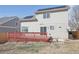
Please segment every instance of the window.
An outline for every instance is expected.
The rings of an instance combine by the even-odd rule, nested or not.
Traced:
[[[42,34],[43,36],[46,31],[47,33],[47,28],[45,27],[40,27],[41,36]]]
[[[50,14],[48,13],[44,13],[43,16],[44,20],[45,18],[49,18],[50,16]]]
[[[28,32],[28,27],[24,26],[22,26],[21,32]]]
[[[54,30],[54,26],[50,26],[50,30]]]

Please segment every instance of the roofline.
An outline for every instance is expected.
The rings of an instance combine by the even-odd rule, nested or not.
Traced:
[[[32,18],[28,19],[21,19],[20,22],[34,22],[39,21],[33,16]]]
[[[22,20],[19,22],[37,22],[39,20]]]
[[[35,16],[33,15],[29,15],[31,16],[27,16],[23,17],[23,19],[27,19],[32,18]]]
[[[4,26],[0,25],[0,27],[7,28],[15,28],[16,30],[17,27],[8,26]]]
[[[44,10],[38,11],[38,10],[34,13],[37,14],[49,12],[56,12],[67,11],[69,8],[69,6],[66,6],[62,8],[61,7],[59,8],[53,8],[48,10]]]
[[[12,16],[14,17],[9,19],[11,20],[7,20],[6,22],[1,22],[0,25],[1,25],[10,21],[16,19],[14,18],[18,18],[19,21],[19,18],[17,17]],[[2,18],[4,18],[3,16]]]

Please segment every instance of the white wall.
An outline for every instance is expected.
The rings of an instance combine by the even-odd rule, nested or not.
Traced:
[[[36,17],[38,19],[39,23],[43,24],[43,25],[47,26],[47,31],[48,29],[47,33],[48,31],[48,36],[51,36],[49,35],[50,33],[53,38],[66,38],[64,39],[68,38],[68,34],[67,30],[68,26],[68,11],[64,11],[62,12],[50,13],[50,18],[46,19],[43,19],[43,14],[37,14]],[[54,30],[50,30],[50,26],[54,26]],[[59,28],[60,27],[62,28]]]
[[[37,14],[35,15],[38,20],[38,22],[23,22],[22,21],[21,26],[28,26],[29,32],[40,32],[40,27],[42,27],[46,26],[47,28],[47,32],[49,37],[51,35],[49,35],[50,33],[53,38],[67,39],[68,37],[67,26],[68,28],[68,12],[66,11],[67,12],[62,12],[50,13],[50,18],[48,19],[43,19],[43,14]],[[50,26],[54,26],[54,30],[50,30]],[[60,27],[62,28],[59,28]]]
[[[43,18],[43,14],[36,14],[36,18],[40,21],[38,22],[46,22],[59,23],[63,23],[67,24],[68,22],[67,18],[68,20],[68,12],[66,11],[62,11],[64,12],[56,12],[52,13],[54,12],[50,13],[50,18],[46,19]]]
[[[21,28],[23,26],[27,26],[28,28],[28,32],[41,32],[39,31],[40,29],[38,22],[22,22],[21,24]]]

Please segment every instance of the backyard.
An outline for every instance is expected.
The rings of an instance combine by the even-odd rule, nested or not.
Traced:
[[[53,54],[58,54],[62,53],[63,54],[68,53],[66,54],[75,53],[75,54],[79,53],[79,40],[68,40],[70,41],[60,42],[52,42],[51,44],[47,42],[30,42],[26,43],[22,42],[8,42],[4,44],[0,44],[0,54],[37,54],[35,53],[40,54],[49,54],[47,53],[51,54],[55,53]]]

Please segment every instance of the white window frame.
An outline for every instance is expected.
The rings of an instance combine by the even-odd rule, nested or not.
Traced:
[[[47,13],[43,13],[43,18],[46,19],[46,18],[50,18],[50,13],[48,11]]]
[[[28,32],[28,27],[26,26],[22,26],[21,28],[21,32]],[[24,28],[25,28],[25,29],[24,30]],[[27,31],[24,31],[25,30]]]
[[[54,30],[54,26],[50,26],[50,30]]]

